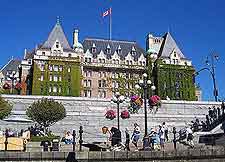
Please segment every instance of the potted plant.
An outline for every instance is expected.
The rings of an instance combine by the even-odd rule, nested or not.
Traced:
[[[149,99],[149,103],[150,107],[154,107],[155,106],[160,107],[161,105],[161,98],[159,96],[155,95],[151,96]]]
[[[115,118],[116,118],[116,114],[114,110],[108,110],[105,115],[106,118],[112,120]]]
[[[129,111],[125,110],[123,111],[122,111],[120,116],[121,116],[122,119],[125,119],[130,118],[130,114]]]
[[[3,86],[3,90],[4,88],[6,90],[11,88],[11,86],[7,83],[6,82]]]

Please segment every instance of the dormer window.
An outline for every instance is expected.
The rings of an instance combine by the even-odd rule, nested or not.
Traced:
[[[93,44],[91,50],[92,53],[96,53],[96,46],[94,42]]]
[[[92,47],[91,51],[93,52],[91,53],[96,53],[96,47]]]
[[[120,46],[120,44],[117,50],[117,53],[120,54],[121,54],[122,50]]]
[[[56,48],[59,48],[59,42],[56,42]]]
[[[109,54],[111,53],[111,49],[108,43],[106,50],[106,53]]]
[[[132,55],[136,54],[136,51],[133,45],[131,52]]]

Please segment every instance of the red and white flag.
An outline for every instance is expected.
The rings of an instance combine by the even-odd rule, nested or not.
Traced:
[[[102,14],[103,19],[105,16],[111,15],[112,11],[112,9],[110,8]]]

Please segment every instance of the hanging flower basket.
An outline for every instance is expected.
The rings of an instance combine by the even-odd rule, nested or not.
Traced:
[[[115,118],[116,118],[116,114],[114,110],[108,110],[105,115],[106,118],[112,120]]]
[[[122,111],[120,116],[121,116],[122,119],[126,119],[130,118],[130,114],[129,111],[125,110],[123,111]]]
[[[156,106],[159,107],[161,106],[161,98],[159,96],[155,95],[151,96],[149,99],[149,103],[150,107]]]
[[[138,111],[141,107],[143,105],[143,101],[141,97],[134,95],[136,96],[132,96],[130,102],[130,106],[129,104],[128,111],[131,113],[138,113]]]
[[[4,88],[6,90],[11,88],[11,86],[7,83],[6,82],[3,86],[3,90]]]
[[[15,84],[15,89],[17,90],[21,90],[22,88],[22,87],[21,83],[17,82],[16,86]]]

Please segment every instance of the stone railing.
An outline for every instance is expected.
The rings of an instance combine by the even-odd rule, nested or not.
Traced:
[[[216,147],[218,148],[202,149],[191,149],[175,151],[151,151],[129,152],[74,152],[32,152],[0,152],[0,161],[19,161],[23,162],[32,161],[39,162],[43,161],[48,162],[52,162],[57,161],[55,162],[83,161],[98,161],[98,162],[102,161],[106,162],[117,161],[144,161],[148,161],[167,162],[177,162],[182,160],[184,162],[193,161],[197,162],[199,161],[210,162],[215,160],[220,161],[225,161],[224,147]]]

